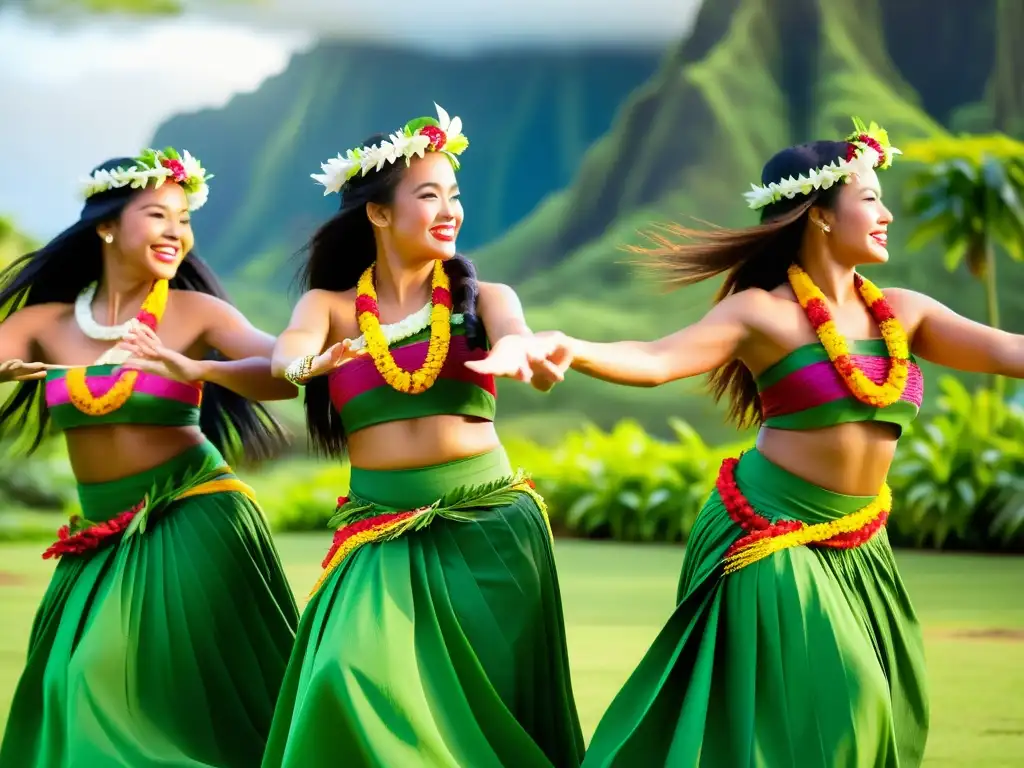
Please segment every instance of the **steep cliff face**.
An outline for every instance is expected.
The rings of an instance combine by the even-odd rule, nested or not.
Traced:
[[[195,220],[200,243],[216,265],[227,273],[244,268],[265,278],[338,206],[336,195],[323,200],[308,174],[319,171],[320,163],[373,134],[392,131],[419,114],[434,114],[433,101],[462,118],[472,145],[460,176],[468,214],[461,241],[465,248],[477,247],[491,240],[528,213],[547,192],[570,183],[584,151],[606,130],[617,106],[656,69],[661,52],[599,50],[525,54],[501,53],[463,58],[449,58],[401,50],[326,43],[294,59],[284,73],[265,82],[256,92],[236,97],[225,108],[179,116],[158,129],[155,144],[187,145],[216,175],[209,205]]]

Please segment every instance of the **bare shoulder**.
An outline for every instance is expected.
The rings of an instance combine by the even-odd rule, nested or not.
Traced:
[[[31,329],[51,325],[69,317],[74,313],[73,304],[52,302],[24,307],[11,314],[4,322],[12,325],[19,325],[24,328]]]
[[[922,318],[933,308],[940,306],[936,300],[922,293],[904,288],[884,288],[882,292],[896,317],[906,329],[911,331],[919,325]]]
[[[783,292],[778,290],[770,291],[759,288],[749,288],[729,295],[716,305],[727,313],[740,319],[751,320],[762,317],[774,311],[783,310],[793,305],[794,300]]]
[[[504,283],[486,282],[480,281],[478,285],[480,297],[489,301],[504,300],[518,301],[518,297],[515,290],[510,286]]]

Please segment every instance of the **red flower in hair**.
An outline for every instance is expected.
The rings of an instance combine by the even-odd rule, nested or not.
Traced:
[[[861,134],[853,140],[868,146],[876,152],[879,158],[876,166],[886,160],[886,153],[884,149],[878,141],[872,137],[866,134]],[[853,161],[857,156],[860,149],[856,143],[848,143],[846,158],[847,162]]]
[[[183,164],[177,159],[164,158],[161,161],[162,166],[166,168],[172,172],[172,180],[179,183],[186,181],[188,177],[188,175]]]
[[[440,151],[446,143],[447,138],[445,132],[436,126],[427,125],[422,127],[418,130],[419,134],[427,137],[430,141],[430,147],[435,151]]]

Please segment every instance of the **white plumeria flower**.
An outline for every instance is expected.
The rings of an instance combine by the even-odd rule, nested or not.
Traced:
[[[438,117],[439,127],[445,134],[446,140],[461,134],[462,126],[462,120],[457,116],[454,118],[450,118],[449,114],[439,105],[435,102],[435,107]]]

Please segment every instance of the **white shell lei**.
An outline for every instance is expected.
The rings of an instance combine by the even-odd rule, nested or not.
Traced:
[[[407,316],[398,322],[386,325],[382,324],[381,329],[389,345],[410,337],[429,327],[432,303],[428,302],[420,310]],[[354,350],[362,349],[366,347],[365,337],[361,335],[352,341],[350,348]],[[456,325],[464,323],[464,318],[462,314],[451,314],[451,324]]]
[[[113,326],[100,325],[95,319],[92,312],[92,304],[97,288],[97,283],[93,282],[80,292],[76,299],[74,309],[76,321],[79,327],[86,336],[92,339],[104,341],[120,341],[136,321],[135,317],[124,323]],[[121,364],[130,358],[130,353],[115,346],[107,350],[93,365],[114,364]]]

